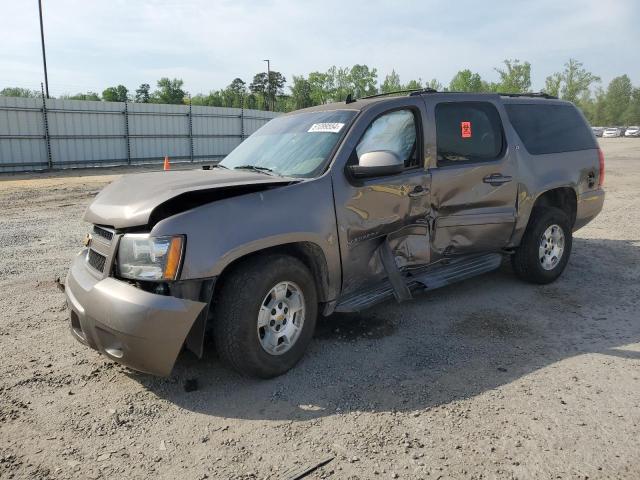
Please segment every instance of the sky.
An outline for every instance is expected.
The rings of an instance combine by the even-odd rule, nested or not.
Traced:
[[[193,94],[223,88],[238,76],[249,83],[255,73],[267,70],[263,59],[271,59],[271,69],[282,72],[289,81],[293,75],[305,75],[311,71],[325,71],[333,65],[348,66],[358,63],[377,68],[380,82],[394,68],[403,83],[416,78],[437,79],[446,85],[458,70],[468,68],[481,74],[484,80],[497,80],[495,69],[506,57],[532,63],[532,90],[541,90],[546,76],[561,69],[569,58],[579,59],[588,70],[600,76],[604,87],[614,77],[625,73],[640,87],[640,3],[636,0],[534,0],[382,1],[230,0],[42,0],[50,91],[52,95],[92,91],[100,93],[106,87],[123,83],[132,92],[142,83],[154,84],[160,77],[183,78],[186,90]],[[0,0],[3,21],[0,30],[0,89],[10,85],[38,89],[43,77],[37,0]]]

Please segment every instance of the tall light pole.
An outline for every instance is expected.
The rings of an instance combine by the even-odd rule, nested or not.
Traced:
[[[270,103],[271,105],[271,89],[270,68],[270,60],[268,59],[262,60],[267,63],[267,81],[268,83],[267,87],[268,99],[269,99],[267,103],[268,108],[266,109],[270,110],[271,108]]]
[[[46,59],[45,46],[43,26],[42,5],[42,1],[38,0],[40,25],[41,39],[42,51],[44,70],[44,77],[46,98],[48,99],[49,97],[48,79],[47,70]]]

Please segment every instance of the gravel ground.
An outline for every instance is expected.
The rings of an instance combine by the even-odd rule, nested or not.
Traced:
[[[63,294],[56,287],[56,278],[63,277],[87,230],[80,216],[97,191],[123,171],[0,177],[0,309],[0,478],[270,478],[282,478],[331,456],[333,460],[306,478],[640,478],[640,195],[640,140],[608,139],[601,142],[607,159],[607,200],[602,215],[576,235],[572,257],[565,274],[554,284],[538,287],[517,281],[507,265],[497,272],[430,293],[404,306],[388,303],[358,315],[335,315],[321,322],[308,354],[291,373],[270,381],[246,380],[224,369],[209,349],[201,362],[187,352],[181,355],[171,378],[156,378],[122,368],[71,339]]]

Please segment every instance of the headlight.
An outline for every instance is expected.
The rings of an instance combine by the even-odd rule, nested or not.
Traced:
[[[184,236],[162,237],[152,237],[147,234],[126,234],[120,239],[117,259],[119,275],[130,279],[151,281],[170,280],[176,280],[178,274],[183,254]]]

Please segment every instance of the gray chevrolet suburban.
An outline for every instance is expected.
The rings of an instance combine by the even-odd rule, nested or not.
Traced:
[[[93,225],[84,248],[74,260],[65,283],[73,337],[110,358],[139,371],[168,376],[183,346],[201,357],[206,332],[211,332],[220,359],[243,374],[265,378],[280,375],[296,365],[312,339],[318,315],[362,310],[389,299],[407,301],[419,294],[498,268],[508,256],[518,277],[539,284],[555,281],[566,267],[572,249],[572,233],[592,220],[603,208],[604,160],[590,127],[573,104],[542,94],[525,95],[446,93],[424,90],[396,96],[380,96],[313,107],[276,117],[250,137],[212,169],[147,173],[125,176],[105,188],[87,209],[84,219]]]

